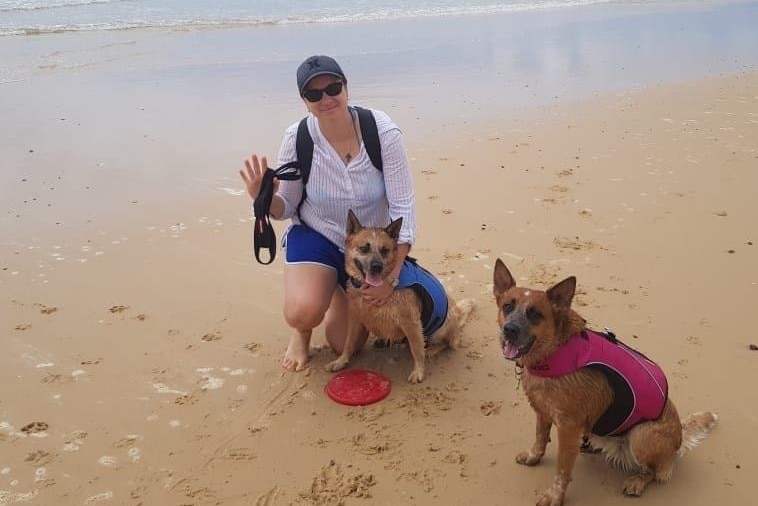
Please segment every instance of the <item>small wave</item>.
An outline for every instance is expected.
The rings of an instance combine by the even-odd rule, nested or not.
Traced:
[[[492,14],[541,10],[614,3],[619,0],[547,0],[540,2],[530,2],[507,4],[457,7],[446,7],[407,9],[394,8],[354,13],[333,13],[304,15],[300,17],[276,18],[244,18],[211,20],[213,19],[186,20],[126,21],[107,23],[81,23],[77,24],[16,27],[0,27],[0,36],[23,35],[39,35],[69,32],[126,30],[141,29],[163,29],[179,31],[285,25],[300,24],[364,22],[394,20],[412,18],[421,18]],[[89,0],[89,3],[123,1],[125,0]]]
[[[135,1],[133,0],[61,0],[57,2],[51,2],[46,0],[42,2],[21,1],[13,5],[4,5],[0,6],[0,12],[28,11],[32,11],[53,9],[83,6],[97,4],[105,4],[129,1]]]
[[[180,31],[182,30],[228,28],[261,25],[272,25],[278,23],[269,21],[244,20],[234,21],[185,21],[173,21],[153,22],[141,21],[117,23],[96,23],[69,25],[60,25],[21,27],[0,28],[0,36],[21,35],[37,35],[56,34],[68,32],[104,31],[111,31],[141,29],[168,29]]]

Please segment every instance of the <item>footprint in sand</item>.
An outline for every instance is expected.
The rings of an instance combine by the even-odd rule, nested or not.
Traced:
[[[590,241],[582,241],[579,237],[575,236],[574,238],[566,238],[554,237],[553,243],[559,248],[563,250],[573,250],[577,251],[582,250],[596,250],[594,249],[606,250],[606,248]]]
[[[206,342],[217,341],[215,340],[220,340],[222,337],[221,333],[217,331],[213,331],[215,332],[208,333],[202,336],[201,340]]]
[[[54,481],[48,479],[47,474],[47,469],[43,467],[38,467],[35,471],[35,476],[34,483],[44,482],[43,483],[51,484],[50,482],[54,483]]]
[[[465,463],[468,459],[467,455],[459,450],[453,449],[446,454],[443,458],[444,462],[455,464],[461,464]]]
[[[197,400],[197,398],[191,394],[187,394],[176,398],[174,401],[174,404],[181,405],[191,405],[196,404]]]
[[[50,373],[41,379],[41,382],[46,383],[60,383],[64,382],[71,381],[71,378],[65,377],[63,375],[56,373]]]
[[[127,435],[116,442],[112,444],[114,448],[124,448],[133,446],[136,442],[142,438],[141,436],[137,435]]]
[[[114,314],[119,313],[121,313],[129,309],[129,306],[121,305],[117,305],[110,307],[108,310],[109,312]]]
[[[118,461],[116,457],[110,456],[103,456],[98,459],[98,462],[101,466],[111,468],[116,468],[118,465]]]
[[[64,437],[64,443],[62,449],[67,452],[74,452],[79,450],[80,446],[84,444],[84,439],[88,436],[86,431],[77,430],[79,431],[74,431],[65,436]]]
[[[386,454],[392,446],[389,441],[383,440],[383,436],[371,439],[367,438],[365,434],[359,433],[350,438],[355,450],[365,455],[371,455]]]
[[[485,416],[489,416],[495,414],[499,414],[501,410],[503,405],[503,401],[485,401],[480,406],[480,410]]]
[[[221,388],[225,382],[225,378],[215,377],[209,374],[207,370],[199,371],[201,374],[201,378],[197,382],[200,389],[204,391],[209,390],[215,390]]]
[[[280,492],[280,488],[277,486],[270,490],[266,493],[261,495],[256,499],[255,506],[269,506],[274,503],[276,498]]]
[[[114,495],[111,491],[106,492],[91,496],[84,501],[85,505],[93,504],[113,500]]]
[[[253,353],[255,353],[259,351],[261,347],[261,344],[255,342],[251,342],[244,345],[244,348]]]
[[[316,504],[342,504],[346,498],[371,498],[371,493],[369,489],[377,483],[373,474],[357,474],[349,476],[342,470],[341,466],[332,460],[328,465],[323,467],[318,475],[314,477],[308,491],[299,493],[300,497]]]
[[[27,323],[23,324],[19,324],[14,327],[14,330],[19,331],[24,331],[28,330],[32,328],[32,325]]]
[[[59,309],[56,307],[48,306],[41,304],[35,304],[35,306],[39,307],[42,314],[44,314],[48,315],[53,313],[57,311]]]
[[[385,411],[384,407],[380,406],[376,406],[374,407],[368,407],[348,410],[347,414],[345,415],[349,418],[357,417],[361,422],[372,422],[378,419],[384,415]]]
[[[49,463],[55,459],[57,455],[43,450],[36,450],[31,452],[25,457],[24,462],[30,463],[36,467],[44,466]]]
[[[243,448],[239,448],[229,449],[224,453],[224,459],[243,461],[248,461],[256,459],[257,457],[256,455],[251,449],[242,447]]]
[[[19,430],[28,435],[34,434],[46,431],[50,426],[45,422],[32,422],[25,425]]]
[[[430,416],[433,410],[444,411],[448,411],[454,403],[454,398],[438,388],[432,387],[422,387],[424,388],[414,390],[408,393],[396,401],[396,404],[407,411],[412,415]]]

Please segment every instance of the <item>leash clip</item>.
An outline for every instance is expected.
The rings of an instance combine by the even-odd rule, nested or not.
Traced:
[[[619,342],[618,341],[616,334],[610,329],[608,327],[604,327],[603,333],[611,342],[615,343]]]
[[[514,363],[515,367],[514,369],[515,371],[516,382],[515,389],[517,390],[520,388],[522,379],[523,371],[523,366],[517,363]]]

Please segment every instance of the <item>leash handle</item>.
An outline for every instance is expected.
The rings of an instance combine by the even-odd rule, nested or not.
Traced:
[[[275,179],[284,180],[296,180],[301,178],[301,172],[299,163],[295,161],[283,165],[276,169],[267,168],[263,176],[259,193],[253,204],[253,208],[255,219],[253,234],[254,255],[257,261],[263,265],[267,265],[273,262],[276,256],[276,236],[270,220],[270,208],[273,200],[274,184]],[[268,249],[269,255],[268,261],[262,260],[260,252],[263,248]]]

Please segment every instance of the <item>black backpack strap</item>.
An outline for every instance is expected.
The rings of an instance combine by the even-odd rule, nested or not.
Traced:
[[[298,126],[296,140],[296,155],[300,166],[301,176],[304,185],[308,182],[312,162],[314,145],[313,140],[309,132],[307,122],[308,118],[304,117],[300,122]]]
[[[298,126],[296,140],[296,153],[297,159],[300,169],[302,184],[302,195],[296,210],[298,217],[300,217],[300,208],[307,197],[306,190],[306,186],[309,179],[310,171],[312,163],[314,144],[308,129],[307,116],[300,121]]]
[[[366,150],[372,163],[379,171],[383,171],[382,151],[376,121],[372,112],[366,108],[354,106],[359,118],[361,133]]]

